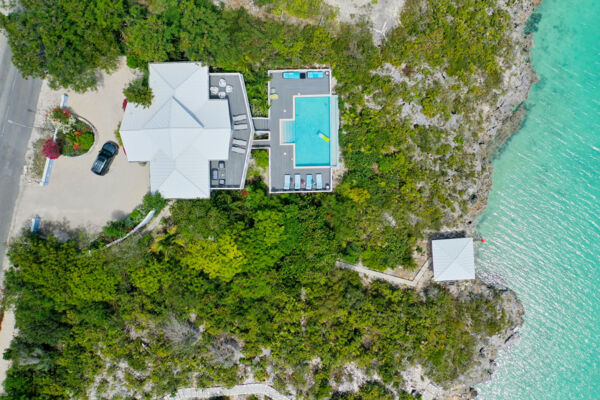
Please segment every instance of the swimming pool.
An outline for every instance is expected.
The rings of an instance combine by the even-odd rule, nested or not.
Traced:
[[[332,121],[332,116],[334,109],[337,113],[337,107],[332,108],[332,102],[338,99],[334,96],[295,96],[294,120],[282,122],[282,143],[295,143],[295,165],[299,167],[320,166],[332,166],[332,157],[337,164],[337,156],[332,154],[332,148],[337,153],[337,121]]]

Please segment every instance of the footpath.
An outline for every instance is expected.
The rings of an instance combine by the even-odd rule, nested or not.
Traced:
[[[337,266],[341,268],[352,270],[371,279],[383,280],[397,286],[407,286],[413,288],[419,288],[424,282],[429,280],[429,276],[426,276],[426,272],[430,270],[431,259],[428,259],[420,268],[414,278],[411,280],[395,276],[388,273],[376,271],[365,267],[361,265],[348,264],[341,261],[337,261]]]
[[[175,395],[166,397],[162,400],[183,400],[206,399],[219,396],[247,396],[251,395],[266,396],[273,400],[294,400],[291,398],[283,395],[268,385],[263,383],[254,383],[252,384],[247,384],[237,385],[230,388],[217,387],[205,388],[191,388],[179,389]]]

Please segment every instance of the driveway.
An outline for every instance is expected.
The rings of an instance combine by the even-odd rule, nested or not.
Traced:
[[[52,91],[44,83],[37,108],[48,109],[58,105],[63,92],[69,96],[67,105],[74,113],[83,117],[93,124],[97,132],[95,144],[87,154],[72,158],[62,156],[55,161],[48,185],[43,187],[36,183],[24,183],[22,188],[14,222],[15,228],[27,225],[33,216],[40,215],[43,225],[45,221],[68,222],[72,228],[83,228],[90,232],[95,232],[108,221],[124,217],[141,202],[143,196],[149,189],[149,167],[134,163],[129,163],[122,149],[115,158],[108,173],[103,176],[94,175],[90,169],[103,143],[107,141],[116,141],[114,133],[122,117],[123,88],[135,77],[130,70],[122,61],[120,68],[110,75],[103,74],[97,91],[80,94],[67,91]]]

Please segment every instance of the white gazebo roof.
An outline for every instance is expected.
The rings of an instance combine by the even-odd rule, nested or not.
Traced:
[[[432,243],[433,268],[434,272],[434,281],[440,281],[475,279],[475,268],[473,246],[473,238],[458,238],[454,239],[433,240]]]
[[[121,136],[129,161],[150,161],[150,185],[152,191],[158,191],[166,198],[210,198],[210,185],[209,160],[228,160],[231,132],[228,100],[209,99],[209,72],[207,67],[195,62],[149,64],[149,84],[154,96],[151,106],[147,108],[131,103],[127,105],[120,129]]]

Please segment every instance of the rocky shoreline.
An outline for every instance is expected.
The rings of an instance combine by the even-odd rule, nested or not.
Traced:
[[[422,367],[417,365],[402,372],[405,383],[404,390],[415,395],[421,395],[423,400],[458,400],[475,399],[478,393],[474,386],[490,380],[497,366],[496,359],[500,351],[507,350],[519,340],[519,329],[523,322],[524,309],[517,297],[515,292],[507,288],[489,284],[479,279],[472,281],[467,281],[445,285],[458,298],[468,297],[475,294],[484,296],[489,299],[498,298],[497,306],[505,312],[507,322],[506,328],[496,335],[489,337],[483,336],[478,338],[476,349],[475,362],[472,368],[453,381],[443,384],[434,383],[425,376]]]
[[[524,33],[527,21],[540,4],[542,0],[524,0],[513,3],[506,0],[498,2],[500,6],[508,12],[513,22],[513,28],[510,34],[515,51],[516,60],[506,67],[503,86],[495,104],[482,107],[484,114],[483,131],[479,140],[482,171],[475,194],[476,201],[461,219],[458,228],[470,236],[476,236],[476,219],[485,209],[491,188],[492,162],[512,135],[519,130],[526,116],[526,109],[523,103],[528,97],[530,88],[538,79],[529,59],[529,52],[533,45],[532,36]],[[507,320],[507,326],[501,333],[491,337],[479,337],[475,366],[455,380],[444,385],[435,384],[425,377],[420,366],[416,366],[404,372],[405,390],[410,393],[421,395],[423,400],[446,400],[475,399],[478,393],[474,386],[490,380],[497,365],[495,360],[500,352],[507,350],[519,340],[519,329],[522,325],[525,311],[515,292],[508,288],[500,278],[481,273],[474,282],[464,282],[445,285],[456,297],[467,296],[471,293],[482,293],[491,298],[498,294],[502,300],[497,304],[504,310]]]
[[[539,80],[532,67],[529,57],[530,50],[533,46],[532,36],[524,33],[527,21],[541,2],[541,0],[521,0],[509,5],[509,0],[499,1],[500,6],[508,12],[513,22],[513,28],[510,34],[512,41],[515,55],[515,59],[507,65],[504,73],[502,91],[496,98],[495,104],[481,105],[484,123],[479,142],[480,147],[477,151],[481,159],[482,171],[475,194],[477,201],[472,205],[464,216],[459,226],[470,236],[475,235],[476,226],[474,222],[485,209],[492,183],[491,178],[493,169],[491,163],[501,149],[514,133],[518,131],[525,118],[526,110],[523,104],[528,97],[531,85]]]

